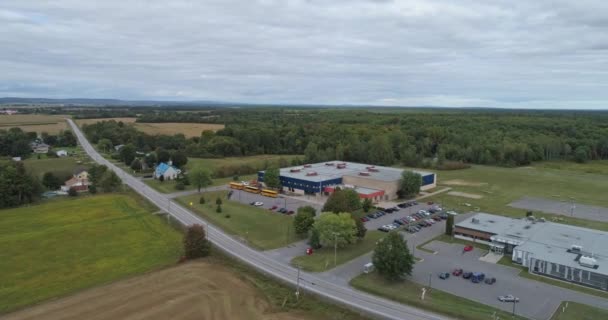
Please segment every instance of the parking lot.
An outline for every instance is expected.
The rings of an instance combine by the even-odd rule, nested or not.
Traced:
[[[298,207],[309,206],[314,207],[317,211],[318,214],[322,207],[322,205],[292,198],[280,195],[276,198],[268,197],[257,194],[252,193],[241,190],[233,190],[232,189],[233,193],[230,200],[237,201],[242,203],[249,204],[253,202],[262,202],[263,204],[261,208],[269,209],[275,206],[279,209],[281,208],[285,208],[289,211],[297,212]]]
[[[371,219],[365,223],[366,228],[371,230],[374,229],[374,230],[384,225],[391,224],[396,219],[406,218],[405,217],[416,213],[420,210],[428,210],[435,205],[430,205],[425,202],[420,204],[405,208],[399,208],[399,210],[395,212],[387,214],[381,217],[375,219]],[[373,209],[369,212],[372,213],[378,211]]]

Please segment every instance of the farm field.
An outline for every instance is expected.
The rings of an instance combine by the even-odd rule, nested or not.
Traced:
[[[206,204],[199,204],[199,199],[201,195],[195,194],[175,199],[184,206],[189,208],[199,215],[228,233],[238,236],[252,246],[264,250],[273,249],[288,245],[290,243],[299,240],[293,229],[293,218],[288,216],[255,207],[226,199],[228,191],[219,191],[202,193],[206,200]],[[216,213],[216,198],[222,199],[222,213]],[[192,206],[188,205],[192,202]]]
[[[475,165],[469,169],[449,171],[438,171],[438,182],[440,186],[449,186],[453,191],[481,195],[481,199],[474,199],[457,196],[442,194],[426,199],[440,203],[446,208],[461,211],[472,211],[477,210],[490,213],[515,217],[525,217],[525,210],[508,207],[509,203],[525,196],[545,198],[551,200],[560,201],[573,197],[577,203],[608,207],[608,200],[605,196],[604,190],[608,190],[608,175],[593,173],[585,173],[581,171],[583,167],[604,170],[607,161],[584,164],[579,166],[575,164],[568,164],[568,169],[558,169],[548,168],[542,164],[527,167],[507,168]],[[608,223],[581,219],[576,217],[559,216],[561,222],[595,229],[608,230]],[[557,216],[535,212],[535,216],[550,220]]]
[[[553,316],[550,320],[589,320],[604,319],[608,319],[608,310],[606,310],[587,305],[582,304],[573,302],[562,302]],[[562,310],[565,306],[565,310],[563,313]]]
[[[181,257],[181,233],[170,227],[159,217],[152,215],[156,209],[133,194],[126,193],[56,199],[34,205],[0,211],[0,284],[0,314],[55,297],[63,296],[76,291],[122,278],[173,264]]]
[[[31,114],[19,114],[15,115],[0,115],[0,129],[8,129],[12,127],[18,127],[27,132],[38,132],[36,133],[46,132],[50,134],[56,134],[63,130],[67,129],[67,123],[64,118],[67,116],[61,115],[53,115]]]
[[[80,119],[76,121],[79,125],[86,124],[90,124],[102,121],[109,120],[121,121],[127,123],[133,123],[137,129],[145,133],[153,135],[157,134],[164,135],[172,135],[180,133],[185,135],[187,137],[199,137],[202,131],[207,130],[216,131],[224,128],[223,124],[190,123],[139,123],[135,122],[136,118],[102,118],[98,119]]]
[[[293,296],[293,290],[279,285],[247,270],[239,270],[239,266],[235,266],[220,258],[211,257],[205,259],[186,263],[81,292],[71,296],[41,304],[6,316],[4,320],[19,320],[32,319],[44,313],[45,319],[54,320],[73,318],[106,320],[117,319],[188,319],[222,320],[226,319],[245,320],[306,320],[319,319],[328,320],[365,319],[352,313],[318,301],[313,297],[304,296],[297,304]],[[283,307],[282,302],[290,293],[292,298],[287,300],[287,304]]]
[[[315,250],[314,255],[305,255],[296,257],[291,261],[292,265],[299,265],[304,271],[322,272],[334,268],[334,249],[332,245]],[[387,234],[375,230],[371,230],[366,233],[365,238],[361,241],[343,248],[338,248],[336,256],[337,265],[340,265],[358,257],[371,251],[375,248],[376,243]]]
[[[353,287],[366,292],[396,301],[447,315],[457,319],[481,320],[490,319],[492,314],[496,311],[496,316],[502,319],[526,319],[519,316],[513,317],[510,313],[458,296],[436,289],[428,291],[424,300],[420,300],[422,286],[416,283],[407,280],[399,281],[388,281],[381,277],[375,272],[368,274],[363,274],[354,278],[350,283]]]

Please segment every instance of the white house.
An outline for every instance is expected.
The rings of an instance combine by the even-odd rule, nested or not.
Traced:
[[[68,152],[65,150],[60,150],[56,152],[56,155],[59,157],[66,157],[68,156]]]
[[[165,180],[172,180],[177,178],[177,177],[181,172],[181,170],[173,166],[166,163],[161,163],[157,165],[157,166],[154,173],[154,178],[159,179],[162,175]]]

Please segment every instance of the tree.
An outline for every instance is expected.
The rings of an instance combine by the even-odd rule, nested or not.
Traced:
[[[101,180],[103,176],[107,170],[107,167],[104,165],[94,165],[88,170],[89,176],[89,180],[92,184],[96,185],[96,184],[100,183]]]
[[[268,169],[267,169],[264,174],[264,182],[268,187],[273,188],[277,188],[277,189],[281,187],[281,184],[279,176],[280,176],[280,171],[278,167],[272,167]]]
[[[145,162],[147,167],[149,168],[153,168],[156,165],[157,161],[156,155],[153,153],[148,153],[144,158],[144,162]]]
[[[166,150],[158,148],[156,152],[157,163],[166,163],[170,160],[171,156],[169,152]]]
[[[203,226],[197,224],[188,227],[183,241],[184,249],[184,254],[187,259],[194,259],[209,256],[211,249],[211,244],[207,238]]]
[[[136,156],[136,151],[135,146],[131,145],[133,144],[129,144],[122,147],[119,152],[120,158],[126,165],[130,165],[132,163]]]
[[[50,190],[56,190],[60,188],[62,184],[59,178],[55,176],[52,172],[45,172],[43,176],[42,183],[42,184]]]
[[[385,165],[390,165],[394,163],[394,153],[391,146],[389,142],[388,136],[384,135],[375,135],[369,143],[369,158],[370,162],[374,164]]]
[[[222,209],[221,204],[217,204],[216,211],[217,213],[221,213],[222,211]]]
[[[307,208],[312,208],[310,207],[300,207],[294,219],[294,228],[296,233],[301,235],[308,233],[308,232],[315,222],[314,217],[315,216],[314,207],[312,212],[309,210],[301,210]]]
[[[222,203],[222,199],[218,196],[216,199],[216,203],[217,205],[221,205]]]
[[[361,206],[365,213],[368,213],[372,207],[373,205],[371,199],[367,198],[366,197],[363,201]]]
[[[202,188],[206,188],[212,184],[212,180],[210,176],[209,172],[201,167],[195,167],[195,168],[191,170],[188,174],[188,178],[193,185],[197,187],[199,193],[200,193]]]
[[[576,148],[574,152],[574,160],[579,163],[584,163],[588,161],[589,159],[589,155],[588,148],[584,146],[580,146]]]
[[[171,157],[172,162],[172,166],[173,165],[180,168],[187,164],[188,160],[188,159],[185,153],[181,151],[175,151]]]
[[[312,142],[310,142],[304,151],[305,157],[305,161],[308,162],[313,162],[317,161],[319,153],[318,147],[316,143]]]
[[[206,200],[204,196],[201,196],[199,199],[199,204],[205,204],[206,202]]]
[[[403,198],[407,198],[412,197],[419,193],[422,183],[422,178],[420,174],[410,171],[406,170],[402,172],[402,177],[399,183],[398,195]]]
[[[336,213],[343,212],[352,212],[361,208],[361,202],[359,196],[355,190],[349,189],[342,190],[340,189],[336,189],[329,197],[324,205],[322,211],[327,212],[332,212]]]
[[[90,194],[95,194],[97,193],[97,189],[96,185],[91,184],[91,185],[88,186],[88,190]]]
[[[345,212],[336,214],[329,212],[323,212],[313,224],[313,228],[318,231],[321,244],[325,246],[332,245],[337,241],[337,245],[340,247],[353,243],[356,233],[356,225],[350,214]]]
[[[400,234],[395,232],[396,233],[391,233],[378,243],[375,249],[372,257],[372,261],[376,270],[388,280],[397,280],[402,276],[411,274],[415,261],[407,246],[407,242],[402,238]]]
[[[309,241],[309,245],[314,249],[318,249],[322,247],[320,240],[320,238],[319,231],[314,228],[312,228],[310,237]]]
[[[365,237],[367,230],[367,229],[364,224],[360,219],[353,218],[354,222],[355,220],[356,228],[356,236],[358,239],[362,239]]]
[[[98,140],[98,149],[99,147],[102,151],[107,152],[111,151],[113,147],[112,141],[109,139],[105,138]]]
[[[68,195],[72,197],[76,197],[78,194],[77,190],[73,187],[70,187],[68,190]]]
[[[130,167],[131,169],[137,172],[142,170],[142,164],[140,160],[136,158],[131,162]]]
[[[446,221],[446,225],[445,234],[450,236],[453,234],[454,220],[454,215],[450,214],[449,213]]]
[[[103,175],[100,182],[100,185],[104,192],[112,192],[116,190],[122,183],[120,179],[113,171],[109,170],[107,170]]]

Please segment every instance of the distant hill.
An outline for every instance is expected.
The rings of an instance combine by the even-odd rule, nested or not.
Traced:
[[[96,106],[189,106],[234,105],[230,103],[215,101],[165,101],[143,100],[131,100],[109,99],[96,99],[78,98],[62,99],[38,98],[2,97],[4,98],[0,98],[0,105],[5,104],[37,104],[60,105]]]

